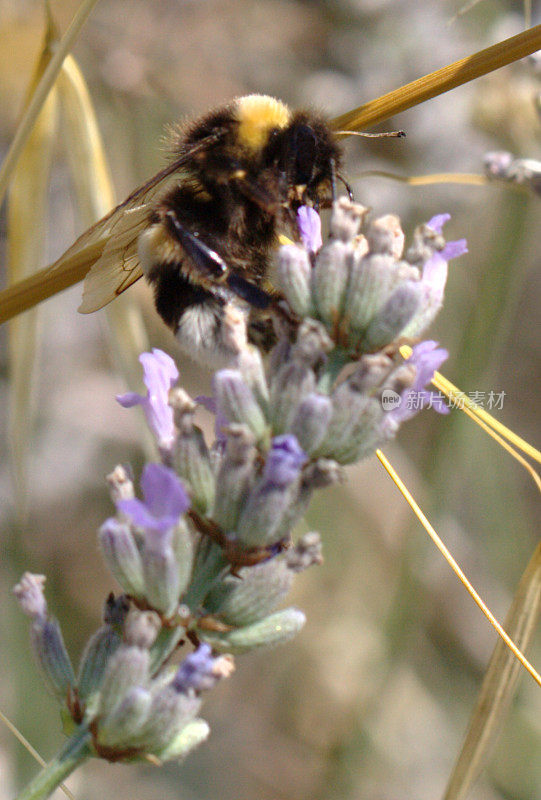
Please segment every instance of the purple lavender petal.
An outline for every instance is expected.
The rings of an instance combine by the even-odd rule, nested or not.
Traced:
[[[117,401],[124,407],[131,407],[138,404],[142,406],[149,426],[157,438],[160,447],[169,448],[173,443],[175,433],[174,429],[173,412],[168,403],[169,391],[176,382],[179,375],[178,370],[173,359],[161,350],[154,348],[152,353],[142,353],[139,359],[143,367],[143,379],[148,391],[146,396],[131,392],[116,397]]]
[[[427,340],[413,347],[411,356],[407,361],[415,365],[417,370],[416,378],[412,389],[418,391],[424,388],[425,385],[430,382],[434,374],[440,367],[448,357],[448,352],[443,348],[438,348],[437,342],[431,340]]]
[[[215,667],[215,660],[212,655],[211,647],[208,644],[204,643],[199,646],[197,650],[187,656],[180,665],[173,680],[173,686],[176,691],[180,693],[185,693],[191,689],[198,691],[211,688],[217,682],[218,678],[214,673]]]
[[[459,256],[468,252],[467,243],[467,239],[461,239],[459,240],[451,241],[446,243],[443,249],[440,254],[442,258],[448,261]]]
[[[122,395],[117,395],[116,398],[117,402],[124,408],[129,408],[142,403],[146,400],[146,397],[134,392],[129,392]]]
[[[274,438],[266,461],[264,473],[264,480],[269,486],[286,487],[297,478],[300,470],[308,459],[306,455],[299,445],[296,437],[290,434],[285,434]]]
[[[305,248],[310,252],[318,252],[322,245],[321,228],[321,221],[319,216],[315,210],[308,206],[302,206],[298,209],[297,216],[297,223],[300,235]]]
[[[141,486],[145,502],[155,516],[168,516],[179,517],[190,507],[190,501],[182,482],[173,470],[160,464],[146,464],[141,480]]]
[[[174,525],[169,518],[156,518],[145,503],[141,500],[137,498],[119,501],[118,509],[129,517],[133,525],[146,530],[159,531],[165,532]]]
[[[136,498],[124,500],[120,500],[117,504],[117,508],[131,519],[133,524],[144,529],[154,531],[165,531],[174,527],[190,505],[190,501],[182,483],[174,471],[160,464],[146,464],[141,481],[143,496],[143,501]]]
[[[448,357],[448,353],[444,348],[438,348],[436,341],[427,340],[413,347],[411,356],[406,363],[414,364],[416,368],[416,375],[413,385],[401,393],[401,403],[386,415],[389,422],[400,423],[412,417],[424,408],[431,407],[439,413],[448,413],[449,409],[436,393],[423,389],[432,379],[434,374]],[[413,398],[416,402],[409,402]]]
[[[139,359],[143,367],[144,376],[143,379],[149,393],[163,396],[167,395],[172,385],[178,380],[179,374],[175,363],[173,359],[161,350],[154,348],[151,353],[142,353]]]
[[[437,233],[441,235],[442,231],[443,225],[451,219],[451,215],[447,213],[441,213],[443,214],[436,215],[430,219],[427,225],[429,227]]]

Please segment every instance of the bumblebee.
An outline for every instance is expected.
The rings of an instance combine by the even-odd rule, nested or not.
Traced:
[[[272,326],[269,322],[276,296],[269,279],[271,254],[280,230],[296,238],[295,221],[297,207],[306,203],[319,207],[329,204],[335,193],[335,183],[342,157],[339,146],[327,120],[311,112],[292,110],[273,97],[253,94],[235,100],[182,127],[175,136],[171,161],[166,167],[77,240],[52,268],[58,268],[72,260],[87,259],[91,267],[85,278],[81,312],[86,314],[102,307],[144,275],[153,288],[157,311],[190,356],[214,366],[228,357],[222,329],[225,310],[231,305],[246,314],[250,339],[269,344],[272,339]]]

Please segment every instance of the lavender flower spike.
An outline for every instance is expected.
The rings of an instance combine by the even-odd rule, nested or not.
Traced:
[[[160,464],[146,464],[140,483],[144,497],[142,501],[137,498],[120,500],[117,504],[117,509],[127,515],[135,526],[140,527],[149,532],[164,532],[174,527],[190,506],[190,500],[182,482],[174,471]]]
[[[169,450],[173,443],[175,435],[173,412],[168,403],[169,391],[179,378],[178,370],[173,359],[161,350],[154,348],[151,353],[142,353],[139,359],[143,367],[143,379],[148,391],[146,397],[134,392],[130,392],[116,397],[117,401],[125,408],[141,405],[145,414],[149,426],[156,437],[159,447],[165,450]]]

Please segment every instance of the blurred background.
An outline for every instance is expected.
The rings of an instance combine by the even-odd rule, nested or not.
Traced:
[[[316,496],[306,523],[323,534],[325,563],[298,579],[292,602],[305,610],[309,622],[297,640],[279,649],[240,657],[234,678],[215,689],[202,712],[212,727],[211,739],[183,764],[158,768],[89,763],[68,782],[79,800],[104,798],[204,800],[218,795],[224,800],[433,800],[442,795],[496,636],[431,543],[375,458],[348,470],[348,483]],[[485,0],[456,18],[462,3],[415,0],[101,0],[73,48],[91,90],[119,200],[163,165],[162,135],[167,124],[248,92],[271,93],[293,106],[314,106],[334,116],[525,28],[523,2]],[[484,152],[505,148],[522,157],[539,158],[539,60],[530,59],[501,70],[390,120],[384,127],[406,129],[406,140],[346,141],[346,170],[357,199],[378,213],[399,212],[406,233],[438,212],[451,212],[446,238],[468,238],[469,254],[452,263],[445,306],[431,333],[451,352],[443,372],[465,392],[505,393],[497,418],[536,445],[539,398],[539,199],[495,183],[488,186],[439,185],[414,187],[382,177],[362,177],[363,170],[382,170],[403,176],[448,172],[481,173]],[[143,417],[118,407],[113,396],[125,388],[103,314],[77,315],[82,287],[75,287],[42,305],[35,396],[37,412],[28,461],[28,512],[24,523],[17,519],[7,451],[7,331],[0,331],[1,448],[0,705],[47,760],[62,744],[56,703],[47,695],[29,652],[28,627],[10,592],[23,570],[46,574],[48,605],[60,620],[73,660],[99,622],[102,602],[114,585],[96,549],[96,530],[112,510],[104,478],[118,462],[130,462],[138,475],[143,461]],[[503,619],[518,581],[538,540],[538,496],[526,472],[459,411],[444,419],[427,410],[402,429],[398,440],[384,450],[497,618]],[[539,690],[526,673],[488,771],[472,795],[478,800],[532,800],[541,785]],[[0,0],[0,150],[5,153],[14,132],[43,34],[43,4],[34,0]],[[52,171],[47,260],[57,258],[82,230],[60,135]],[[153,310],[149,291],[141,282],[129,291],[143,307],[151,344],[177,356],[183,384],[195,395],[209,390],[209,375],[183,356]],[[5,727],[0,726],[0,799],[8,800],[38,768]],[[79,5],[75,0],[53,0],[50,6],[63,32]],[[541,644],[538,638],[529,656],[540,668]],[[2,249],[5,243],[5,210],[1,220]]]

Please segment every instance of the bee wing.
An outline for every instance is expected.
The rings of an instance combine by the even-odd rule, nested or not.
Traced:
[[[137,249],[138,237],[148,224],[153,202],[169,183],[179,179],[179,173],[184,165],[198,152],[215,143],[222,133],[211,134],[183,153],[147,182],[133,191],[123,202],[79,237],[75,242],[48,270],[49,274],[72,273],[79,280],[84,276],[83,299],[78,311],[88,313],[103,307],[124,291],[142,276]]]
[[[82,303],[78,310],[84,314],[100,309],[124,291],[143,275],[139,262],[137,246],[139,236],[149,223],[149,216],[154,198],[164,190],[169,181],[174,178],[178,179],[178,172],[187,159],[183,156],[156,175],[148,182],[134,191],[126,200],[79,238],[64,256],[70,259],[88,253],[90,257],[89,268],[84,280]]]

